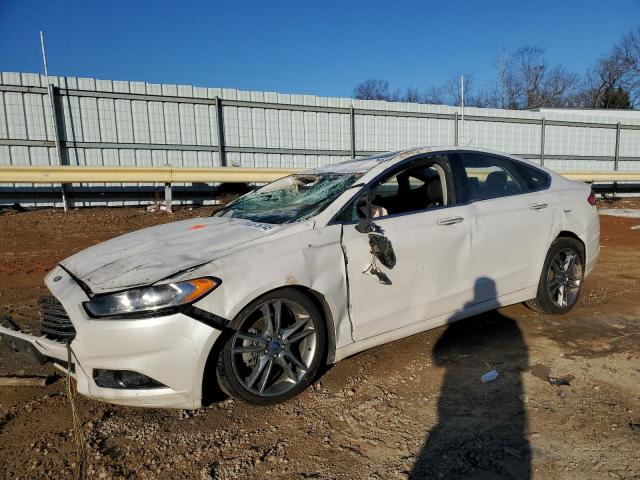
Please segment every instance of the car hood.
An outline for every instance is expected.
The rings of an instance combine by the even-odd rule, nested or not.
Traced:
[[[204,264],[240,248],[245,248],[256,241],[287,228],[288,226],[259,223],[246,220],[221,217],[191,219],[165,224],[136,231],[104,242],[82,251],[60,262],[61,266],[82,282],[94,293],[101,293],[150,284],[190,268]]]

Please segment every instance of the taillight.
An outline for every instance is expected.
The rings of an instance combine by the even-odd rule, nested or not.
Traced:
[[[596,204],[597,199],[595,194],[592,191],[588,197],[588,203],[593,206],[597,205]]]

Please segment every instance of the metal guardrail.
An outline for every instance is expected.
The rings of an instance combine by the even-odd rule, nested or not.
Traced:
[[[0,183],[106,183],[110,182],[127,183],[163,183],[165,187],[165,199],[167,210],[171,212],[172,184],[193,182],[210,183],[267,183],[300,171],[300,169],[278,168],[251,168],[229,167],[198,168],[180,167],[133,167],[49,166],[0,166]],[[600,171],[559,171],[558,173],[570,179],[589,183],[606,182],[611,183],[640,182],[640,172]]]
[[[202,182],[209,183],[267,183],[296,172],[296,169],[276,168],[249,168],[227,167],[194,168],[184,167],[128,167],[56,166],[0,166],[0,183],[104,183],[108,182],[129,183],[147,182],[158,183]]]
[[[131,183],[146,182],[163,183],[198,182],[211,183],[267,183],[287,175],[301,171],[301,169],[286,168],[206,167],[128,167],[56,166],[0,166],[0,183],[99,183],[108,182]],[[611,171],[559,171],[558,173],[570,179],[591,183],[600,182],[640,182],[640,171],[633,172]]]

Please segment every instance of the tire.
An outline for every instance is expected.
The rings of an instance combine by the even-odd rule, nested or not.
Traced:
[[[269,293],[255,300],[241,311],[231,324],[234,331],[230,333],[225,342],[218,360],[216,372],[220,387],[231,397],[256,405],[271,405],[285,401],[299,394],[316,378],[325,358],[327,335],[323,317],[315,303],[306,295],[295,289],[287,288]]]
[[[538,286],[537,297],[526,302],[527,306],[536,312],[555,315],[564,314],[571,310],[579,298],[584,277],[584,265],[585,257],[583,245],[576,239],[568,237],[558,237],[550,246],[542,271]]]

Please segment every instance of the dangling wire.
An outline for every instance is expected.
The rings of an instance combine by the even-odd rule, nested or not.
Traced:
[[[70,404],[73,427],[73,433],[76,450],[76,455],[77,461],[76,468],[74,472],[74,478],[77,480],[81,480],[85,478],[85,460],[86,456],[85,447],[85,440],[77,413],[75,403],[75,397],[73,393],[71,381],[72,350],[69,341],[66,345],[67,351],[67,356],[66,395]]]

